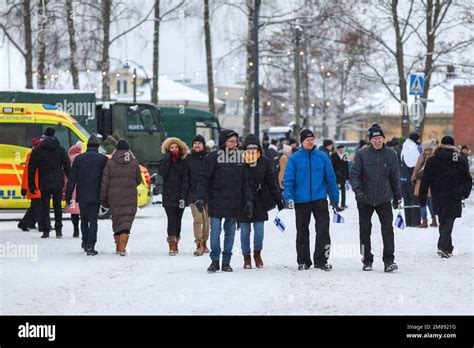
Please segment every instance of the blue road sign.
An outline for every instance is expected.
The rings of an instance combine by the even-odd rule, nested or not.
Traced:
[[[409,95],[420,96],[424,95],[423,94],[424,87],[425,77],[424,73],[411,73],[409,77],[409,81],[410,85],[409,86]]]

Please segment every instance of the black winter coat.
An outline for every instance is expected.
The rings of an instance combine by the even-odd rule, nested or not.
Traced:
[[[28,173],[35,173],[38,169],[39,183],[40,190],[62,190],[64,187],[64,175],[69,176],[70,166],[70,162],[69,157],[66,151],[55,137],[46,137],[38,148],[33,150],[31,155],[28,169]],[[35,188],[35,175],[29,175],[29,189]]]
[[[108,159],[105,155],[98,153],[98,149],[94,147],[89,147],[86,152],[77,156],[72,165],[66,188],[66,201],[71,200],[75,185],[76,187],[76,199],[79,204],[100,204],[100,191],[102,178],[104,169],[107,163]]]
[[[432,156],[427,161],[425,165],[421,182],[419,200],[421,205],[425,205],[428,193],[428,189],[431,189],[431,195],[435,214],[446,217],[461,217],[462,213],[462,200],[469,197],[472,187],[472,178],[469,172],[465,159],[460,154],[456,147],[440,145],[434,152]]]
[[[389,202],[393,199],[397,201],[401,198],[400,169],[396,153],[384,145],[381,150],[375,150],[372,145],[362,149],[356,153],[350,174],[350,183],[354,192],[356,193],[356,200],[361,203],[376,206]]]
[[[331,160],[332,164],[336,177],[336,179],[338,183],[342,183],[346,182],[349,178],[349,164],[347,160],[347,157],[344,153],[344,156],[345,160],[340,158],[338,153],[336,152],[331,155]]]
[[[201,152],[196,152],[192,149],[191,152],[186,159],[189,182],[189,186],[187,194],[187,203],[194,203],[197,198],[197,187],[201,170],[204,168],[204,158],[210,153],[205,150]]]
[[[179,202],[181,199],[186,200],[188,189],[188,168],[185,160],[181,158],[177,159],[176,163],[172,163],[167,155],[162,157],[158,164],[158,171],[163,179],[163,207],[178,207],[180,206]]]
[[[200,174],[197,189],[197,198],[202,199],[208,203],[209,213],[209,217],[222,218],[233,218],[238,219],[241,213],[242,201],[251,200],[252,197],[244,169],[245,165],[239,161],[226,160],[225,151],[221,149],[210,153],[204,160],[204,168]]]
[[[246,202],[242,202],[242,211],[239,218],[239,222],[245,223],[267,221],[268,219],[268,215],[267,211],[273,209],[277,203],[282,200],[282,196],[278,188],[276,179],[270,160],[266,157],[262,156],[257,160],[256,165],[245,164],[245,170],[250,190],[252,194],[253,216],[250,218],[242,213]]]

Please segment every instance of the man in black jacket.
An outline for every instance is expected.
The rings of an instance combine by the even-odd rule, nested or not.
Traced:
[[[193,217],[193,227],[196,246],[194,253],[195,256],[200,256],[210,251],[207,247],[207,241],[209,238],[210,222],[208,214],[208,208],[205,204],[202,212],[199,212],[196,206],[196,192],[200,173],[204,166],[204,159],[209,153],[206,148],[206,139],[201,135],[196,135],[193,140],[191,152],[186,159],[188,173],[189,187],[187,195],[187,202],[190,206]]]
[[[221,269],[219,265],[221,253],[220,237],[223,218],[225,235],[224,242],[224,249],[222,253],[222,271],[229,272],[233,271],[230,264],[237,220],[241,213],[242,202],[244,202],[246,211],[252,211],[251,194],[244,169],[244,164],[239,155],[237,148],[238,135],[234,130],[224,129],[219,133],[219,150],[211,152],[204,160],[204,169],[200,173],[198,181],[196,207],[202,213],[206,202],[208,204],[211,221],[211,250],[210,257],[213,263],[207,268],[208,272],[215,272]]]
[[[100,206],[100,190],[103,171],[108,160],[108,158],[98,152],[99,145],[99,141],[94,134],[88,140],[86,152],[77,156],[73,163],[67,184],[65,198],[69,205],[79,203],[80,207],[81,228],[82,236],[82,246],[87,255],[96,255],[97,253],[94,247],[97,239],[98,217]],[[74,190],[76,188],[76,202],[71,202],[71,198]]]
[[[425,205],[428,193],[428,189],[431,189],[431,194],[434,212],[439,218],[439,229],[438,254],[443,258],[448,258],[452,256],[453,251],[452,238],[451,236],[455,219],[462,216],[462,200],[469,197],[472,187],[472,178],[469,172],[466,161],[455,146],[454,138],[446,135],[441,141],[441,145],[434,150],[433,154],[427,161],[425,165],[421,182],[419,198],[421,205]]]
[[[331,155],[331,160],[334,171],[336,176],[337,184],[341,192],[341,208],[347,208],[346,203],[346,182],[349,178],[349,165],[347,159],[347,155],[344,151],[344,145],[341,144],[337,146],[337,151]]]
[[[392,207],[390,203],[393,198],[393,209],[399,209],[401,204],[401,194],[399,165],[396,153],[384,145],[384,132],[378,124],[374,124],[368,131],[370,146],[362,149],[356,154],[350,175],[350,182],[356,197],[359,213],[360,242],[363,266],[363,271],[372,271],[373,255],[371,251],[371,242],[370,238],[372,225],[371,220],[374,210],[380,218],[383,243],[383,259],[385,272],[390,272],[399,269],[394,260],[394,236],[392,223],[393,219]]]
[[[50,230],[49,217],[50,203],[51,197],[53,200],[53,205],[54,209],[56,238],[62,238],[62,209],[61,204],[62,192],[64,185],[64,175],[69,176],[70,165],[70,161],[66,151],[60,144],[57,138],[54,137],[55,131],[53,128],[47,127],[44,133],[45,138],[37,149],[33,150],[30,159],[28,170],[29,174],[38,171],[39,181],[39,188],[41,191],[41,214],[39,224],[39,230],[44,233],[40,238],[48,238]],[[36,193],[35,175],[28,175],[28,181],[29,189],[32,194]]]

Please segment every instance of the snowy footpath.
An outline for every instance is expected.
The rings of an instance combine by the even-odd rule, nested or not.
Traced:
[[[180,254],[174,258],[167,255],[166,230],[166,215],[161,205],[155,205],[139,210],[130,238],[127,258],[115,255],[110,221],[100,221],[96,248],[100,254],[96,256],[86,256],[80,247],[80,239],[72,238],[72,221],[64,221],[63,238],[41,240],[38,231],[23,232],[16,228],[17,222],[0,222],[0,314],[245,314],[378,315],[455,314],[473,314],[473,251],[474,201],[468,201],[463,218],[456,220],[453,236],[455,255],[449,259],[441,259],[436,253],[438,228],[395,230],[396,261],[400,269],[392,273],[383,273],[381,233],[379,221],[374,214],[372,238],[374,259],[374,271],[362,272],[359,251],[357,208],[351,191],[348,202],[349,208],[343,212],[346,224],[331,224],[332,253],[329,261],[333,266],[333,272],[318,270],[298,271],[296,262],[294,212],[286,209],[279,215],[288,228],[282,234],[272,222],[277,210],[270,212],[270,220],[266,223],[263,256],[265,267],[260,269],[243,270],[240,248],[240,231],[236,232],[232,263],[235,272],[210,274],[205,271],[210,262],[209,256],[195,257],[191,213],[188,207],[184,215]],[[311,224],[311,249],[314,250],[314,220]],[[0,214],[0,219],[11,218],[19,214]]]

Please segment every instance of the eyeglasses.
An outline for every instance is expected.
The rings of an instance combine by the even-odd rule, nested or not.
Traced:
[[[236,143],[239,141],[235,140],[227,140],[226,143]]]

